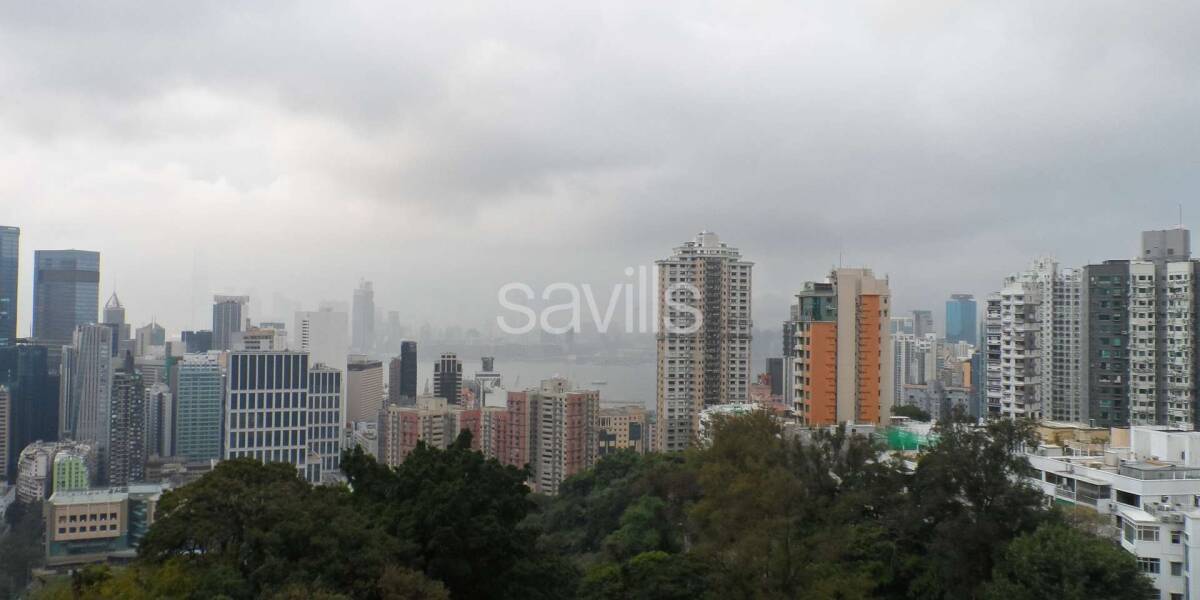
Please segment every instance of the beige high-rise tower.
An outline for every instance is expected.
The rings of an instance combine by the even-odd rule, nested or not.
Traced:
[[[702,231],[694,240],[676,248],[672,257],[657,261],[657,406],[656,438],[659,451],[682,451],[692,444],[698,432],[700,411],[708,406],[746,401],[751,357],[751,273],[753,264],[742,260],[739,250],[720,242],[716,233]]]

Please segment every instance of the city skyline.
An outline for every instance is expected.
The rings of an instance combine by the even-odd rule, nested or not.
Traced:
[[[1187,158],[1195,153],[1198,42],[1188,29],[1200,9],[1188,5],[1104,10],[1081,5],[1039,6],[1036,21],[1019,4],[992,2],[883,12],[834,3],[735,11],[673,5],[566,10],[544,5],[537,19],[488,4],[471,11],[406,11],[402,19],[363,3],[318,20],[304,7],[221,8],[167,3],[124,19],[117,8],[16,5],[0,9],[0,68],[12,98],[0,115],[0,155],[9,167],[0,177],[0,223],[22,227],[22,291],[32,288],[32,249],[80,248],[102,252],[101,298],[118,291],[136,327],[153,318],[172,330],[200,328],[212,294],[246,294],[271,313],[276,293],[313,308],[324,298],[348,302],[359,278],[375,282],[377,303],[419,322],[492,322],[496,288],[508,281],[616,283],[625,268],[658,258],[661,238],[681,239],[707,227],[736,243],[757,261],[756,311],[763,323],[780,321],[800,284],[833,266],[867,266],[891,279],[897,313],[940,306],[950,293],[982,295],[1020,259],[1053,253],[1063,264],[1086,264],[1113,254],[1106,245],[1132,230],[1174,226],[1182,202],[1185,224],[1198,225],[1186,206],[1200,179]],[[30,297],[21,292],[19,336],[29,332]],[[186,51],[199,44],[221,48],[216,53]]]

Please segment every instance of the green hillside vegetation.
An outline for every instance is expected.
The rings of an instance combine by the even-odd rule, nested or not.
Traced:
[[[115,571],[95,567],[41,591],[38,598],[495,599],[552,599],[843,598],[1144,599],[1153,590],[1132,557],[1111,542],[1068,524],[1067,516],[1045,508],[1041,493],[1020,482],[1030,467],[1013,449],[1033,439],[1030,424],[999,421],[982,431],[954,422],[940,425],[938,445],[925,451],[913,473],[894,461],[881,462],[869,440],[840,433],[818,434],[809,442],[786,440],[770,418],[754,414],[719,421],[711,446],[676,455],[619,453],[563,483],[557,497],[532,496],[525,485],[526,473],[471,452],[465,432],[446,452],[419,446],[398,469],[389,469],[357,450],[346,454],[343,466],[351,487],[310,487],[287,465],[228,460],[196,483],[165,494],[135,566]]]

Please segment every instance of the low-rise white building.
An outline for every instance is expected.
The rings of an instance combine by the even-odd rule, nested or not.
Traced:
[[[1027,453],[1035,472],[1034,482],[1053,502],[1092,509],[1111,518],[1122,547],[1136,556],[1139,566],[1152,579],[1163,600],[1200,600],[1200,582],[1191,584],[1192,575],[1200,576],[1200,431],[1185,431],[1151,427],[1135,427],[1128,429],[1113,429],[1108,444],[1068,443],[1064,445],[1043,444]]]

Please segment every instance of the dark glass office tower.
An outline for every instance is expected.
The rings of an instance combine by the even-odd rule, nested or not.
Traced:
[[[946,304],[946,312],[945,337],[948,343],[954,343],[962,341],[974,345],[978,343],[976,321],[977,317],[976,302],[973,296],[969,294],[953,294]]]
[[[195,331],[181,331],[181,340],[185,344],[187,353],[205,353],[212,349],[213,341],[213,336],[212,331],[206,330],[199,330]]]
[[[412,405],[416,397],[417,359],[416,341],[402,341],[400,349],[400,355],[392,358],[389,365],[388,402],[392,404]]]
[[[771,357],[766,359],[766,367],[770,382],[772,396],[784,396],[784,358]]]
[[[57,440],[59,383],[57,376],[48,374],[47,361],[47,347],[32,343],[19,342],[0,349],[0,384],[8,388],[10,396],[8,450],[8,472],[10,481],[15,481],[17,459],[20,452],[27,445],[37,440],[52,441]]]
[[[404,341],[401,345],[400,358],[402,363],[401,368],[400,390],[402,395],[406,397],[415,399],[417,395],[417,362],[418,358],[417,347],[417,342],[413,341]]]
[[[14,344],[16,339],[19,260],[19,244],[20,228],[8,226],[0,226],[0,347],[6,347]]]
[[[43,342],[63,344],[69,343],[77,326],[96,322],[99,310],[98,291],[100,256],[98,252],[75,250],[40,250],[35,252],[34,297],[32,332],[35,339]],[[57,361],[49,367],[56,368]]]

